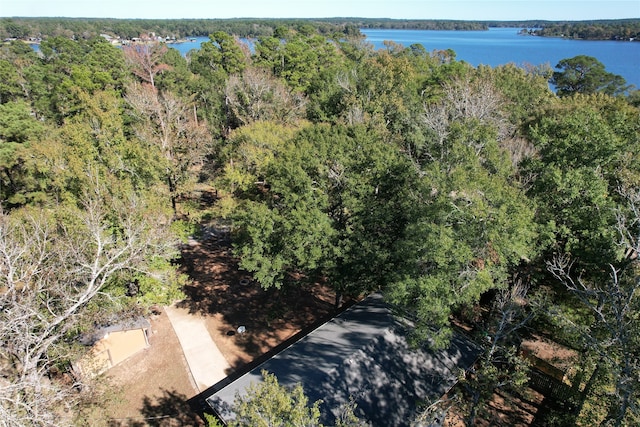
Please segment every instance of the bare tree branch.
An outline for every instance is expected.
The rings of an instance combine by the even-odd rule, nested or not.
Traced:
[[[640,218],[640,190],[620,187],[619,192],[627,204],[620,205],[617,211],[617,229],[619,237],[619,243],[625,254],[625,260],[621,263],[608,263],[609,279],[601,283],[594,280],[588,281],[574,271],[574,260],[566,255],[559,255],[547,264],[548,271],[568,289],[586,307],[595,315],[595,322],[586,328],[570,323],[576,330],[581,332],[589,349],[599,355],[601,361],[613,372],[615,388],[606,421],[616,426],[621,426],[629,410],[634,411],[637,416],[639,410],[635,396],[640,388],[640,379],[637,374],[640,370],[638,323],[637,312],[640,307],[638,300],[640,281],[638,274],[638,250]]]
[[[162,93],[150,85],[146,84],[135,84],[128,87],[126,99],[133,108],[139,121],[136,127],[137,136],[143,141],[158,149],[165,162],[164,171],[174,213],[177,212],[176,201],[180,187],[191,175],[191,168],[201,165],[205,158],[211,151],[212,138],[206,125],[197,121],[191,113],[191,109],[188,103],[183,101],[170,93]]]
[[[170,69],[168,65],[160,62],[162,58],[168,50],[165,44],[156,43],[136,44],[122,47],[127,63],[132,67],[132,72],[142,80],[148,83],[155,88],[155,76],[164,71]]]
[[[59,207],[57,212],[27,209],[15,211],[10,214],[0,213],[0,420],[10,420],[7,425],[27,425],[42,426],[65,425],[67,420],[60,418],[60,406],[72,407],[79,397],[78,392],[49,377],[50,368],[59,361],[70,360],[69,346],[64,343],[85,314],[87,305],[109,282],[115,275],[128,270],[145,270],[145,263],[154,256],[168,256],[174,249],[174,243],[165,231],[166,226],[142,214],[134,199],[129,204],[95,197],[86,201],[83,209]]]

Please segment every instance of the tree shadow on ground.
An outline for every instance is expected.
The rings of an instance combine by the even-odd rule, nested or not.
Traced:
[[[333,294],[325,285],[314,283],[300,284],[289,288],[264,290],[252,280],[249,274],[239,270],[238,261],[232,254],[230,234],[226,231],[209,228],[204,231],[201,238],[182,248],[182,269],[193,281],[183,289],[188,298],[178,303],[179,307],[188,309],[190,313],[206,316],[220,315],[222,320],[217,332],[222,336],[234,337],[235,343],[254,359],[287,338],[294,332],[302,329],[333,313]],[[244,326],[247,332],[242,334],[237,332],[239,326]]]
[[[532,427],[544,427],[552,425],[571,426],[576,425],[578,414],[577,408],[571,404],[566,402],[559,402],[554,399],[546,397],[542,403],[533,421],[530,425]]]
[[[545,397],[530,389],[524,389],[522,393],[514,392],[507,392],[503,390],[495,390],[492,399],[486,406],[487,420],[490,425],[503,426],[526,426],[530,425],[536,416]]]
[[[120,426],[137,427],[167,427],[190,426],[196,427],[205,425],[198,413],[189,403],[187,396],[173,390],[162,389],[162,396],[158,397],[144,397],[143,406],[140,410],[140,418],[128,420],[123,424],[119,424],[111,423],[112,427]]]

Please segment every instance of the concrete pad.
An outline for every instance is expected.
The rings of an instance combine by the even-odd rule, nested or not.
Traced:
[[[189,313],[187,309],[179,308],[174,305],[165,307],[166,312],[180,343],[192,376],[195,383],[200,393],[227,376],[226,371],[230,366],[212,339],[205,325],[205,321],[201,316]]]

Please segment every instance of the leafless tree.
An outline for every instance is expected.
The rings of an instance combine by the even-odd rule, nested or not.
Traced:
[[[610,396],[612,400],[604,424],[619,426],[623,425],[628,412],[632,412],[636,417],[640,416],[640,406],[637,397],[640,390],[640,331],[640,324],[637,313],[640,309],[640,265],[638,259],[638,251],[640,247],[640,191],[636,188],[621,188],[620,193],[627,205],[619,207],[617,228],[620,238],[619,242],[625,255],[624,259],[620,262],[608,264],[609,279],[602,282],[585,279],[580,271],[574,269],[575,260],[565,255],[557,255],[547,266],[550,273],[564,285],[594,316],[594,323],[585,327],[575,324],[567,319],[567,323],[582,335],[589,349],[595,352],[601,363],[613,374],[615,386]]]
[[[170,93],[162,93],[149,84],[134,84],[128,87],[126,99],[133,108],[138,121],[136,128],[137,136],[143,141],[158,149],[164,161],[164,171],[174,213],[177,213],[177,200],[179,188],[189,177],[195,175],[191,169],[200,165],[211,151],[212,138],[205,123],[199,122],[189,104]]]
[[[454,405],[454,399],[442,398],[424,408],[421,409],[411,423],[411,427],[444,427],[448,416]]]
[[[467,426],[475,425],[478,413],[483,412],[488,401],[496,390],[507,390],[519,392],[523,389],[528,379],[529,366],[526,360],[522,359],[519,354],[519,343],[516,335],[529,323],[533,316],[532,311],[527,309],[528,304],[527,297],[528,285],[517,277],[511,286],[500,291],[496,297],[491,315],[491,320],[487,340],[488,346],[474,368],[469,372],[461,383],[467,394],[461,401],[460,407],[465,409],[466,415],[463,420]]]
[[[154,43],[136,44],[122,47],[127,62],[130,66],[133,73],[143,81],[155,88],[155,76],[164,71],[170,69],[170,66],[161,62],[162,58],[168,50],[167,46],[154,41]]]
[[[510,287],[499,292],[494,303],[495,323],[490,337],[491,345],[487,353],[489,358],[492,358],[499,346],[503,344],[505,340],[524,328],[531,320],[533,316],[532,311],[526,312],[528,286],[520,279],[516,279]]]
[[[240,75],[231,75],[227,81],[225,88],[225,101],[232,119],[237,126],[251,123],[262,120],[288,124],[300,119],[304,116],[306,100],[301,95],[292,93],[279,81],[267,71],[249,67]]]
[[[473,118],[481,121],[500,122],[503,118],[502,108],[504,101],[489,79],[471,79],[469,76],[451,80],[443,85],[444,95],[449,105],[451,118],[453,119],[462,118]]]
[[[427,128],[435,133],[439,145],[443,146],[449,134],[450,125],[459,120],[475,120],[481,123],[494,126],[498,133],[498,142],[510,136],[513,132],[504,112],[505,100],[495,88],[489,79],[474,79],[469,76],[464,76],[445,83],[442,87],[443,95],[441,101],[436,103],[425,103],[422,119]],[[477,154],[482,150],[483,145],[475,145],[474,148]],[[442,146],[441,155],[445,155],[446,151]]]
[[[87,198],[83,208],[59,207],[55,211],[28,209],[14,211],[9,214],[0,211],[0,426],[51,426],[68,424],[67,416],[79,397],[80,378],[71,376],[73,382],[65,384],[51,376],[53,366],[70,361],[74,332],[87,312],[87,304],[100,293],[115,275],[130,271],[145,271],[145,265],[153,256],[168,256],[174,248],[174,242],[167,237],[167,221],[161,221],[142,213],[142,202],[132,199],[125,203],[106,199],[98,192]]]

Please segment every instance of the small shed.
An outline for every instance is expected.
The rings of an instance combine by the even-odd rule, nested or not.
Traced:
[[[84,345],[91,347],[90,351],[79,361],[78,366],[83,374],[94,375],[98,375],[116,365],[149,346],[148,336],[150,327],[149,320],[142,318],[128,321],[100,328],[92,333],[84,335],[80,337],[80,342]]]
[[[210,388],[202,397],[224,423],[235,418],[232,407],[236,395],[244,395],[250,383],[262,381],[261,370],[275,374],[280,384],[290,386],[301,383],[310,402],[321,400],[322,424],[334,424],[340,406],[353,400],[356,404],[356,415],[374,427],[405,427],[421,404],[435,401],[449,390],[457,381],[459,370],[466,370],[473,364],[481,349],[459,332],[453,335],[449,348],[435,351],[426,346],[415,348],[408,343],[407,336],[412,327],[411,322],[400,316],[394,315],[392,308],[384,302],[381,295],[375,294],[356,304],[328,322],[307,334],[263,363],[253,367],[250,371],[231,376]]]

